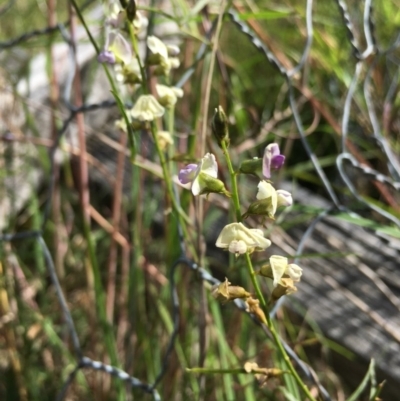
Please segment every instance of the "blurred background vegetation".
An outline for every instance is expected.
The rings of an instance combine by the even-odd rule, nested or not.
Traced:
[[[57,273],[85,355],[93,359],[115,364],[146,383],[152,383],[160,370],[173,326],[169,280],[170,263],[180,251],[173,224],[164,212],[164,197],[159,178],[144,169],[128,163],[124,189],[120,203],[119,240],[113,239],[113,223],[116,191],[101,173],[90,178],[91,232],[85,233],[80,200],[79,174],[73,158],[60,166],[55,182],[51,214],[43,229],[43,236],[50,249]],[[53,284],[47,272],[43,249],[34,237],[0,242],[0,400],[54,400],[76,363],[70,338]],[[244,314],[230,305],[221,306],[214,301],[194,272],[180,266],[175,274],[180,304],[179,332],[166,374],[158,388],[163,400],[301,400],[289,378],[285,383],[294,395],[285,394],[278,380],[261,387],[248,375],[231,375],[199,377],[185,373],[185,368],[202,364],[211,368],[241,367],[248,360],[267,361],[271,367],[277,364],[274,348],[263,332]],[[300,184],[320,195],[328,197],[302,143],[288,102],[288,82],[227,16],[224,20],[208,106],[208,117],[220,103],[230,117],[232,146],[235,162],[262,154],[267,143],[277,141],[287,157],[287,163],[279,179]],[[386,220],[352,198],[336,171],[336,157],[341,150],[342,121],[345,97],[354,74],[356,63],[343,19],[335,2],[315,1],[313,8],[314,35],[312,48],[304,68],[293,80],[296,100],[309,143],[341,201],[367,219],[370,225],[393,227]],[[208,44],[205,57],[195,64],[195,73],[184,86],[185,98],[177,105],[176,124],[177,152],[192,160],[200,156],[196,152],[196,136],[200,132],[204,110],[204,94],[212,49],[205,33],[217,16],[220,2],[173,0],[151,6],[168,14],[154,13],[154,25],[173,19],[180,30],[181,66],[171,81],[177,82],[192,64],[202,43]],[[45,29],[51,20],[69,24],[72,9],[67,2],[3,1],[0,5],[0,86],[23,102],[15,91],[18,83],[34,72],[28,67],[35,56],[45,54],[48,77],[54,72],[50,48],[64,41],[59,31],[37,35],[14,44],[10,41],[28,32]],[[306,2],[297,0],[233,2],[235,9],[288,70],[300,62],[306,39]],[[351,353],[324,337],[313,322],[308,324],[283,308],[278,317],[282,334],[304,360],[315,366],[333,399],[342,400],[355,389],[330,364],[331,349],[350,359],[354,357]],[[372,101],[380,117],[390,105],[390,116],[383,120],[382,131],[396,155],[400,150],[398,75],[400,52],[398,46],[379,56],[372,74]],[[22,208],[7,216],[4,233],[15,233],[41,229],[47,206],[48,184],[56,168],[50,162],[49,146],[39,143],[34,168],[39,164],[45,177]],[[140,389],[131,390],[104,372],[86,369],[79,371],[66,396],[68,400],[152,399]],[[376,170],[388,175],[386,156],[370,135],[371,125],[361,86],[357,89],[350,111],[349,138],[356,152]],[[374,34],[382,52],[394,43],[400,27],[400,4],[397,0],[373,3]],[[228,212],[208,205],[204,225],[205,239],[211,249],[208,266],[216,277],[224,279],[229,261],[214,250],[210,240],[220,228],[217,223]],[[391,192],[386,196],[368,179],[359,178],[353,171],[358,192],[367,200],[400,219],[398,194]],[[10,126],[0,132],[2,151],[0,174],[2,181],[10,177],[13,154],[8,146]],[[352,0],[348,5],[361,47],[366,47],[363,32],[363,2]],[[54,129],[44,133],[24,106],[27,116],[22,130],[37,138],[52,138]],[[82,68],[82,85],[88,92],[95,81],[97,63],[94,59]],[[144,136],[138,138],[138,149],[145,160],[157,161],[152,143]],[[55,127],[60,129],[63,123],[62,100],[52,103],[46,96],[43,109],[55,108]],[[106,169],[110,160],[117,164],[115,151],[105,149],[103,157],[95,156]],[[240,285],[248,281],[240,270],[229,269],[229,279]],[[18,187],[12,195],[7,186],[0,183],[0,199],[18,197]],[[119,116],[114,109],[101,135],[115,131],[113,120]],[[78,1],[85,16],[101,3]],[[87,19],[90,29],[98,33],[105,21]],[[192,201],[191,193],[182,193],[182,205],[188,208]],[[284,220],[285,229],[299,221]],[[308,218],[320,211],[310,208]],[[215,144],[209,142],[210,150],[217,152]],[[244,200],[254,196],[243,191]]]

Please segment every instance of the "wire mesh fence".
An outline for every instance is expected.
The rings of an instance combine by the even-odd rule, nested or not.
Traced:
[[[400,228],[400,221],[396,215],[363,196],[352,179],[355,171],[369,178],[376,189],[387,205],[395,208],[398,201],[397,192],[400,187],[400,169],[399,160],[393,147],[395,141],[389,135],[391,121],[389,117],[392,109],[396,109],[395,102],[399,79],[399,63],[400,33],[390,40],[389,44],[385,46],[380,43],[374,23],[374,6],[380,8],[379,2],[363,1],[362,24],[354,24],[353,19],[359,20],[359,10],[353,5],[350,13],[346,2],[337,0],[337,7],[347,33],[354,61],[354,71],[348,73],[348,90],[343,102],[341,124],[334,121],[331,125],[340,138],[340,150],[336,156],[336,166],[342,180],[353,197],[385,220]],[[65,399],[67,392],[80,370],[86,369],[104,372],[108,375],[150,395],[156,400],[162,400],[157,388],[166,375],[182,319],[178,291],[174,277],[178,268],[189,270],[200,280],[214,285],[221,282],[187,257],[188,253],[180,228],[180,254],[168,269],[168,284],[171,296],[170,316],[173,323],[173,328],[163,354],[161,368],[152,381],[148,382],[143,381],[117,366],[99,361],[86,355],[68,303],[58,276],[53,257],[44,237],[45,228],[50,219],[54,190],[58,180],[56,154],[65,133],[78,116],[96,110],[116,107],[115,99],[76,106],[71,96],[75,73],[79,68],[75,57],[76,39],[70,29],[72,23],[70,19],[65,22],[30,31],[0,43],[0,52],[11,52],[19,46],[28,45],[32,40],[58,33],[68,46],[71,66],[63,93],[63,103],[68,111],[50,146],[49,154],[50,166],[46,188],[47,193],[43,208],[41,228],[37,230],[11,232],[6,229],[0,238],[4,242],[19,243],[34,239],[41,250],[47,269],[48,276],[55,291],[68,333],[66,341],[70,342],[74,357],[74,366],[64,382],[60,380],[57,400]],[[314,10],[319,3],[307,0],[304,11],[305,20],[304,47],[296,63],[291,62],[282,52],[271,49],[266,41],[259,37],[251,23],[244,18],[241,7],[226,8],[226,15],[276,69],[278,74],[286,81],[291,120],[295,125],[303,146],[332,204],[331,208],[318,214],[305,232],[298,246],[296,257],[301,257],[305,243],[312,235],[317,224],[328,215],[343,212],[356,215],[338,195],[336,186],[331,183],[309,141],[299,101],[302,96],[314,103],[313,107],[329,121],[330,116],[319,102],[312,98],[306,79],[315,35],[314,28]],[[368,161],[367,152],[356,146],[350,136],[352,111],[355,107],[366,110],[368,121],[364,121],[364,128],[369,130],[367,136],[381,152],[386,164],[375,168]],[[322,399],[331,400],[328,392],[317,379],[312,369],[298,357],[289,345],[285,344],[286,350],[307,379],[316,386]],[[387,72],[383,102],[377,102],[373,80],[374,71],[383,63],[392,63]],[[198,62],[209,52],[209,46],[205,43],[198,48],[194,66],[187,66],[177,86],[182,87],[194,76]],[[11,148],[18,139],[8,127],[3,128],[2,136],[3,150]],[[259,322],[247,312],[244,302],[235,299],[235,306],[252,320],[255,326],[260,326]],[[17,5],[11,1],[0,8],[0,18],[7,18],[7,12]],[[204,38],[212,38],[215,32],[216,19],[205,33]],[[0,320],[0,328],[7,324],[7,314],[3,314]],[[272,315],[276,314],[284,299],[275,305]],[[268,328],[260,325],[267,339],[269,335]],[[238,147],[246,151],[246,140]],[[380,118],[377,109],[377,104],[383,113]],[[180,202],[176,187],[176,201]],[[378,171],[379,167],[388,173]],[[5,57],[13,57],[12,52]]]

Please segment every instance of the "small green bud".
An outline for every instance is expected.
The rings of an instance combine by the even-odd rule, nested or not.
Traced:
[[[261,171],[263,160],[260,158],[254,158],[252,159],[243,161],[241,164],[239,169],[240,173],[257,175],[257,172]]]
[[[226,196],[231,197],[231,194],[225,188],[225,187],[224,183],[220,180],[211,176],[211,175],[207,174],[203,172],[200,172],[198,177],[201,190],[200,195],[202,194],[217,193],[225,194]]]
[[[257,215],[266,216],[272,219],[274,219],[272,200],[270,196],[269,198],[257,200],[250,205],[247,211],[242,216],[243,219],[245,219],[251,215]]]
[[[217,106],[219,107],[215,109],[215,113],[212,122],[212,131],[215,138],[219,146],[222,148],[222,143],[224,142],[226,147],[228,147],[230,142],[229,136],[228,123],[227,118],[222,106]]]
[[[273,271],[271,266],[268,262],[268,264],[261,266],[260,270],[256,273],[259,274],[259,275],[273,279],[274,278],[273,273]]]
[[[127,17],[130,22],[133,22],[135,18],[136,14],[136,9],[137,9],[135,0],[128,0],[126,7],[126,11]]]

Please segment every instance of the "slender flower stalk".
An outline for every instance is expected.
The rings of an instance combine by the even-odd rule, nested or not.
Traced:
[[[285,350],[271,318],[269,312],[268,305],[263,295],[254,270],[249,252],[245,253],[245,258],[248,271],[257,296],[265,313],[266,321],[264,322],[268,327],[274,340],[276,346],[288,369],[295,379],[300,388],[301,388],[310,401],[317,401],[315,399],[306,385],[298,374]],[[240,203],[237,184],[237,179],[235,171],[234,172],[226,144],[222,142],[222,148],[227,164],[231,179],[231,183],[232,187],[231,192],[236,215],[237,221],[241,223],[242,219],[240,209]]]
[[[240,203],[237,185],[237,175],[234,170],[231,162],[229,153],[227,147],[226,142],[222,141],[221,145],[222,149],[228,168],[231,180],[232,190],[232,198],[235,210],[236,218],[237,222],[241,222],[242,220],[240,207]]]

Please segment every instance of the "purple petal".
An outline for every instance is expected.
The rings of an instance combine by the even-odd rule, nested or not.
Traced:
[[[190,164],[181,169],[178,176],[179,181],[183,184],[186,184],[191,182],[196,178],[198,166],[197,164]]]
[[[285,161],[285,156],[280,154],[273,157],[272,156],[271,164],[271,168],[273,169],[277,169],[281,168]]]
[[[274,143],[268,145],[265,149],[263,157],[263,176],[268,179],[271,177],[271,170],[280,168],[283,164],[286,157],[280,154],[279,145]]]
[[[100,63],[115,64],[116,60],[115,56],[112,52],[107,50],[102,50],[104,51],[101,51],[97,58]]]
[[[281,154],[280,153],[279,145],[275,143],[270,143],[266,148],[267,151],[267,148],[270,153],[272,159],[274,157]]]

